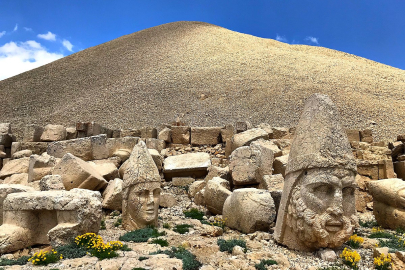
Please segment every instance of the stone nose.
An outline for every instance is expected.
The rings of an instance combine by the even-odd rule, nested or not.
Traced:
[[[338,189],[336,190],[335,190],[332,203],[328,209],[328,213],[331,214],[336,215],[338,216],[343,215],[343,199],[342,190]]]

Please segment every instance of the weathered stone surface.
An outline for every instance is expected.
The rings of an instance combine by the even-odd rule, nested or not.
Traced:
[[[372,131],[371,129],[368,129],[360,131],[360,141],[363,142],[371,143],[373,142]]]
[[[241,133],[252,128],[252,124],[248,121],[239,121],[235,123],[235,127],[236,133]]]
[[[405,180],[405,161],[398,161],[393,163],[394,167],[394,170],[397,175],[397,177],[403,179],[401,180]]]
[[[23,134],[23,142],[39,142],[44,129],[42,126],[32,124],[30,125],[25,126]]]
[[[166,127],[160,131],[158,135],[158,139],[161,140],[165,141],[166,143],[170,143],[172,140],[172,132],[170,128]]]
[[[231,180],[231,176],[230,174],[229,167],[220,167],[212,165],[208,168],[208,173],[206,177],[204,179],[206,182],[214,178],[215,177],[219,177],[229,181]]]
[[[205,192],[205,186],[204,188],[197,192],[194,197],[194,202],[196,205],[200,205],[205,206],[205,200],[204,196]]]
[[[391,154],[394,159],[395,159],[399,156],[403,155],[404,153],[404,146],[403,142],[399,141],[400,142],[393,142],[389,144],[389,149],[391,149]]]
[[[163,157],[157,150],[153,149],[148,149],[148,150],[154,161],[159,171],[161,171],[163,168],[163,163],[164,159]]]
[[[10,147],[13,141],[15,141],[15,137],[11,134],[4,134],[0,133],[0,144],[5,146],[6,147]]]
[[[109,181],[120,177],[119,172],[117,168],[114,163],[110,162],[101,163],[97,164],[93,162],[89,162],[100,175],[107,181]]]
[[[355,189],[356,185],[355,178],[357,171],[356,165],[346,133],[340,125],[340,117],[336,107],[327,95],[315,94],[307,99],[291,146],[285,177],[284,187],[278,213],[274,236],[276,241],[293,249],[305,251],[312,251],[322,248],[337,248],[347,241],[352,234],[357,222],[355,203]]]
[[[157,137],[157,129],[152,127],[145,127],[141,128],[141,138],[152,138],[156,139]]]
[[[13,159],[18,159],[26,157],[30,157],[33,154],[31,150],[23,150],[13,153],[12,158]]]
[[[283,155],[285,156],[281,156],[274,159],[274,161],[273,165],[274,169],[273,173],[276,174],[281,174],[284,178],[288,162],[289,156],[290,155]]]
[[[14,174],[10,176],[5,178],[3,182],[3,184],[16,184],[28,186],[28,174],[26,173],[17,173],[19,174]]]
[[[9,176],[13,174],[26,173],[28,173],[29,160],[30,159],[26,157],[24,158],[11,160],[4,164],[3,167],[0,172],[0,179],[4,179]]]
[[[64,188],[62,177],[59,175],[45,175],[39,182],[40,189],[41,191],[58,190],[65,190],[65,186]]]
[[[0,134],[7,134],[7,133],[11,134],[12,132],[11,128],[11,124],[9,123],[0,123]]]
[[[31,150],[33,154],[40,155],[45,152],[47,152],[48,144],[50,143],[46,142],[13,142],[11,151],[11,155],[12,155],[16,152],[24,150]]]
[[[4,253],[13,251],[37,244],[50,244],[54,247],[69,243],[78,235],[90,232],[98,233],[99,228],[102,215],[101,204],[101,197],[99,193],[87,190],[79,189],[75,189],[69,192],[67,191],[49,191],[27,192],[14,193],[7,196],[3,204],[3,224],[0,228],[0,253]]]
[[[191,130],[191,144],[194,145],[215,145],[221,142],[221,131],[222,127],[192,127]]]
[[[120,137],[136,137],[140,138],[141,136],[141,130],[137,129],[122,129],[120,132]]]
[[[242,188],[234,191],[226,200],[223,207],[223,218],[226,219],[226,225],[231,228],[238,230],[245,233],[252,233],[256,231],[268,231],[273,224],[276,216],[276,214],[274,202],[269,191],[250,188]]]
[[[103,193],[103,198],[102,207],[106,209],[122,211],[122,198],[123,200],[122,194],[123,180],[117,178],[109,182],[107,187]]]
[[[187,154],[183,154],[169,157],[164,160],[164,167],[163,171],[166,179],[170,179],[173,177],[181,177],[190,176],[194,178],[202,177],[206,175],[208,167],[211,165],[210,157],[208,153],[191,153]]]
[[[360,142],[360,131],[355,129],[346,129],[346,134],[348,138],[349,142],[356,141]]]
[[[78,188],[94,190],[99,190],[103,188],[107,185],[107,182],[97,170],[93,166],[89,164],[77,157],[69,153],[64,155],[62,159],[55,167],[52,174],[62,176],[63,183],[67,191],[74,188]]]
[[[145,141],[146,145],[148,149],[154,149],[158,151],[159,153],[164,149],[166,148],[166,142],[163,140],[158,139],[154,138],[147,138]]]
[[[15,184],[1,184],[0,187],[0,225],[4,224],[3,223],[3,203],[7,196],[8,195],[13,193],[24,192],[32,192],[35,190],[32,188],[27,186]]]
[[[289,135],[289,128],[283,127],[274,127],[272,128],[273,132],[273,139],[280,139],[288,135]]]
[[[64,126],[60,125],[55,125],[49,124],[47,125],[46,125],[40,138],[40,141],[46,142],[61,141],[66,139],[66,129]]]
[[[161,193],[160,200],[160,206],[162,207],[169,208],[175,206],[177,203],[176,197],[173,194],[169,193]]]
[[[283,174],[276,174],[272,175],[265,175],[260,182],[258,189],[263,189],[271,191],[276,190],[282,190],[284,185],[284,177],[281,175]]]
[[[189,197],[192,198],[196,195],[196,193],[203,189],[206,185],[206,181],[199,180],[201,181],[196,181],[192,183],[189,187],[188,192]]]
[[[205,187],[204,195],[206,206],[209,211],[214,214],[222,214],[225,201],[232,193],[229,186],[229,182],[223,179],[218,177],[214,177],[213,179],[208,181]]]
[[[69,127],[67,128],[66,129],[66,140],[76,139],[77,137],[77,131],[75,127]]]
[[[117,138],[111,138],[107,139],[106,146],[109,152],[109,156],[111,157],[115,155],[117,151],[122,150],[124,150],[129,153],[128,158],[129,156],[132,151],[134,147],[138,142],[139,141],[139,137],[135,137],[125,136],[127,137]]]
[[[34,155],[30,156],[29,162],[28,175],[28,182],[32,182],[35,181],[40,180],[46,175],[48,175],[52,174],[52,170],[54,166],[55,166],[57,161],[55,157],[51,156],[46,153],[41,154],[43,155]]]
[[[192,184],[195,180],[193,177],[173,177],[172,180],[172,185],[175,186],[187,186]]]
[[[232,147],[232,151],[242,146],[246,146],[250,145],[250,143],[261,138],[267,140],[269,139],[268,134],[267,132],[262,129],[258,128],[253,128],[240,133],[234,135],[231,140]]]
[[[173,126],[171,127],[172,135],[172,143],[177,144],[189,144],[190,142],[190,127],[186,126]]]
[[[373,212],[376,219],[379,225],[385,228],[395,229],[401,227],[405,222],[405,182],[401,179],[395,178],[390,179],[386,179],[377,181],[368,181],[367,186],[370,193],[373,197]]]
[[[266,123],[262,123],[258,125],[257,124],[257,128],[259,128],[264,130],[268,133],[269,137],[269,139],[273,139],[273,129],[270,124]]]
[[[158,210],[161,190],[160,187],[160,183],[161,179],[157,168],[144,142],[140,141],[134,148],[127,162],[123,176],[123,194],[122,213],[123,227],[127,230],[133,230],[145,227],[151,225],[157,226]]]
[[[51,143],[48,146],[47,152],[48,154],[57,158],[62,158],[65,154],[69,153],[77,157],[86,161],[98,159],[104,159],[109,157],[109,152],[106,145],[107,137],[103,134],[101,135],[95,136],[63,141],[59,141]]]
[[[222,128],[220,132],[221,132],[221,138],[222,142],[226,142],[229,138],[229,141],[236,133],[235,129],[233,125],[226,125],[226,126]]]

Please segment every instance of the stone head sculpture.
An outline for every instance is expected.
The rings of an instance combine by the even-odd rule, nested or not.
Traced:
[[[157,168],[144,142],[140,141],[134,148],[128,160],[129,160],[124,173],[123,182],[123,200],[122,205],[123,227],[127,230],[134,230],[143,228],[149,225],[157,226],[158,216],[158,210],[160,198],[160,176]]]
[[[355,205],[355,186],[356,164],[345,132],[339,122],[339,112],[327,95],[315,94],[308,98],[299,122],[289,155],[283,192],[281,200],[274,234],[276,241],[293,249],[305,251],[313,251],[323,247],[333,248],[338,247],[348,240],[357,224]]]

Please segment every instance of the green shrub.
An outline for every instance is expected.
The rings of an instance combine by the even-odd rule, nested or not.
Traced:
[[[164,239],[160,239],[159,238],[152,240],[152,242],[150,243],[157,244],[158,244],[163,247],[169,246],[168,241]]]
[[[133,242],[147,242],[149,238],[157,238],[157,237],[165,235],[165,233],[164,232],[160,233],[157,229],[150,227],[146,227],[148,228],[145,228],[128,232],[122,236],[120,236],[119,240],[128,242],[132,241]]]
[[[120,249],[120,250],[125,251],[132,251],[132,249],[127,246],[129,245],[124,244]]]
[[[175,257],[173,258],[181,259],[183,264],[183,270],[195,270],[199,269],[202,265],[197,259],[196,261],[196,256],[191,253],[182,247],[176,248],[177,247],[173,247],[169,250],[162,251],[160,250],[156,252],[150,253],[151,255],[156,254],[165,254],[169,256],[171,258]]]
[[[183,212],[185,216],[185,217],[195,219],[202,221],[203,219],[204,214],[201,210],[200,212],[197,208],[193,208],[187,211],[183,211]]]
[[[105,220],[101,220],[100,229],[101,230],[106,230],[106,225]]]
[[[118,218],[116,222],[114,224],[115,227],[117,227],[121,225],[122,223],[122,218]]]
[[[51,251],[42,251],[42,250],[36,253],[31,257],[27,260],[29,261],[34,265],[47,265],[51,263],[54,263],[62,259],[62,255],[58,254],[57,251],[56,251],[52,249]]]
[[[243,248],[244,248],[245,253],[247,250],[246,245],[246,241],[242,239],[235,239],[227,240],[223,239],[219,239],[218,238],[217,243],[220,248],[220,251],[223,252],[227,251],[230,254],[235,246],[239,246]]]
[[[109,258],[117,257],[118,255],[116,251],[121,249],[124,245],[118,241],[111,241],[105,244],[101,236],[94,233],[86,233],[75,238],[75,243],[76,245],[85,249],[93,256],[94,256],[101,260]]]
[[[68,259],[80,258],[86,256],[86,252],[87,253],[85,248],[77,245],[74,243],[71,244],[62,246],[61,246],[57,248],[56,249],[57,252],[63,255],[63,258]]]
[[[149,259],[149,257],[142,256],[137,259],[140,261],[141,261]]]
[[[169,228],[171,227],[169,223],[164,223],[163,226],[163,228],[167,229],[171,229]]]
[[[367,237],[372,238],[381,238],[392,239],[396,239],[396,236],[388,232],[384,231],[380,231],[378,232],[374,232],[372,233]]]
[[[365,221],[359,220],[359,225],[362,227],[368,228],[372,228],[378,226],[377,222],[372,220],[370,221]]]
[[[262,259],[259,264],[255,264],[255,268],[258,270],[266,270],[267,268],[267,266],[272,265],[277,265],[277,262],[273,260],[268,260]]]
[[[0,266],[4,266],[19,265],[23,265],[27,264],[28,260],[31,257],[29,256],[23,256],[19,258],[14,260],[6,259],[0,259]]]
[[[185,234],[185,233],[189,232],[189,228],[191,228],[194,226],[187,224],[178,224],[180,225],[176,225],[173,229],[173,231],[177,232],[181,234]]]

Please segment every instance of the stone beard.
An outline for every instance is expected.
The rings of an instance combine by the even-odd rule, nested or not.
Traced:
[[[291,232],[301,244],[311,249],[317,249],[326,247],[331,248],[337,248],[347,241],[352,234],[354,229],[358,224],[355,207],[355,173],[349,170],[338,168],[315,168],[302,171],[297,180],[297,184],[293,189],[289,201],[286,219],[286,224]]]
[[[158,216],[158,211],[160,199],[160,193],[161,191],[159,182],[148,182],[146,183],[140,183],[133,185],[129,187],[124,190],[123,207],[123,227],[127,230],[134,230],[143,228],[151,225],[153,226],[157,226]]]

